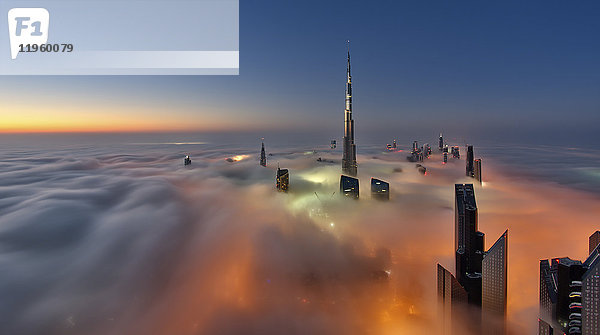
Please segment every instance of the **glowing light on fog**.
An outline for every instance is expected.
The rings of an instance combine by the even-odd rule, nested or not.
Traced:
[[[321,184],[327,181],[327,176],[325,173],[321,172],[322,173],[316,172],[308,174],[305,175],[302,175],[302,178],[313,183]]]
[[[228,161],[232,162],[236,162],[241,161],[248,158],[250,156],[248,155],[238,155],[225,159]]]

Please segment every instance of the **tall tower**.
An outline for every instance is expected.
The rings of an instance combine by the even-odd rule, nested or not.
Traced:
[[[266,167],[266,156],[264,142],[264,137],[263,139],[261,151],[260,164],[260,165],[264,167]]]
[[[455,244],[456,278],[468,293],[469,303],[481,306],[481,273],[484,248],[484,234],[478,230],[478,212],[475,198],[474,189],[472,184],[455,184]]]
[[[467,149],[466,169],[466,176],[470,177],[474,177],[474,161],[473,146],[468,144]]]
[[[352,117],[352,92],[351,67],[349,41],[348,42],[347,65],[347,79],[345,95],[345,120],[344,122],[345,126],[344,130],[343,147],[342,169],[343,173],[353,176],[357,176],[356,147],[354,140],[354,121]]]

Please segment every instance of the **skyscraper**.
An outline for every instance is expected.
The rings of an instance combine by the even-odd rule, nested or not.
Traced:
[[[508,229],[503,234],[485,254],[482,263],[482,318],[483,330],[485,330],[485,334],[506,334],[505,324],[507,313],[507,275]]]
[[[585,270],[581,261],[568,258],[562,258],[558,260],[557,283],[557,297],[556,320],[561,327],[563,332],[569,334],[579,333],[568,330],[573,327],[581,328],[581,278]]]
[[[456,278],[450,278],[443,268],[438,263],[438,301],[442,302],[440,307],[442,311],[441,316],[446,331],[448,322],[446,318],[450,315],[446,310],[449,304],[443,304],[444,283],[449,282],[453,285],[452,279],[456,280],[456,286],[463,289],[468,307],[462,310],[468,313],[467,318],[462,320],[462,324],[467,328],[461,330],[462,334],[467,329],[467,333],[480,334],[503,334],[507,331],[505,324],[507,312],[507,268],[508,230],[495,242],[488,252],[484,253],[484,243],[485,235],[478,230],[478,213],[473,184],[455,184],[455,246]],[[443,274],[447,279],[442,280]],[[451,286],[452,291],[456,289]]]
[[[340,194],[355,199],[359,199],[359,180],[356,178],[351,177],[343,175],[342,174],[340,181]]]
[[[260,164],[261,166],[266,167],[266,156],[264,143],[264,139],[263,139],[261,151]]]
[[[582,334],[587,335],[600,334],[600,248],[595,248],[583,265],[587,270],[582,276],[581,305],[582,306],[581,319]]]
[[[437,282],[438,318],[440,318],[442,329],[442,334],[451,334],[456,331],[457,325],[453,323],[453,316],[456,318],[457,313],[465,308],[467,303],[467,293],[453,275],[441,265],[437,263]]]
[[[589,238],[589,254],[591,254],[596,248],[600,243],[600,231],[595,231]]]
[[[583,263],[578,260],[573,260],[567,257],[551,259],[551,263],[547,260],[540,261],[540,302],[539,329],[538,334],[543,335],[553,331],[557,333],[592,335],[600,334],[600,248],[596,248]]]
[[[351,68],[349,41],[348,42],[347,67],[347,79],[345,95],[345,125],[343,143],[343,148],[342,169],[343,173],[353,176],[357,176],[356,147],[354,140],[354,121],[352,117],[352,91]]]
[[[553,319],[555,321],[557,301],[557,280],[558,282],[557,273],[558,259],[553,259],[552,264],[547,260],[540,260],[540,278],[539,301],[539,318],[540,322],[539,335],[552,333],[553,329]]]
[[[473,176],[481,185],[482,181],[482,176],[481,159],[475,159],[474,162],[474,176]]]
[[[276,187],[278,191],[287,192],[289,187],[289,173],[288,169],[280,169],[279,166],[277,170],[276,183]]]
[[[468,144],[467,149],[466,168],[466,176],[470,177],[474,177],[474,161],[473,146]]]
[[[439,151],[442,151],[444,147],[444,142],[442,133],[440,133],[439,140]]]
[[[478,231],[478,214],[474,191],[472,184],[455,184],[455,239],[456,261],[456,278],[468,293],[469,303],[481,306],[481,278],[482,262],[484,250],[484,234]]]
[[[372,178],[371,179],[371,196],[373,199],[382,200],[389,200],[390,195],[389,194],[390,192],[389,183],[386,182],[378,179]]]

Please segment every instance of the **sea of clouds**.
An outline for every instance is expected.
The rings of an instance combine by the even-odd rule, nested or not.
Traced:
[[[453,271],[454,183],[473,182],[464,176],[464,159],[443,165],[438,154],[425,163],[429,171],[424,176],[405,157],[407,152],[386,152],[376,146],[359,152],[360,201],[339,197],[340,151],[323,148],[270,148],[267,142],[268,167],[258,166],[259,150],[206,143],[160,143],[116,145],[10,146],[0,151],[0,334],[395,334],[402,333],[427,334],[437,331],[436,262]],[[484,162],[484,185],[475,189],[480,212],[479,229],[486,233],[487,248],[509,228],[509,320],[512,333],[531,333],[537,325],[538,259],[561,256],[586,257],[588,235],[600,228],[596,218],[600,215],[599,196],[550,177],[536,178],[520,173],[519,166],[507,167],[493,160],[502,155],[490,153],[491,163]],[[370,176],[390,181],[392,191],[389,203],[370,200]],[[291,170],[290,193],[277,193],[274,177],[278,165]],[[183,155],[192,157],[192,165],[183,167]]]

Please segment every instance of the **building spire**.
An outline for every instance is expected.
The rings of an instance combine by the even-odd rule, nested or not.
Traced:
[[[345,125],[344,130],[343,148],[342,169],[343,172],[351,176],[357,176],[356,147],[354,141],[354,121],[352,115],[352,90],[351,69],[350,46],[350,41],[347,39],[347,78],[345,94],[345,104],[344,121]]]
[[[351,41],[347,40],[347,72],[348,82],[350,82],[351,76],[351,66],[350,49],[350,42]]]

